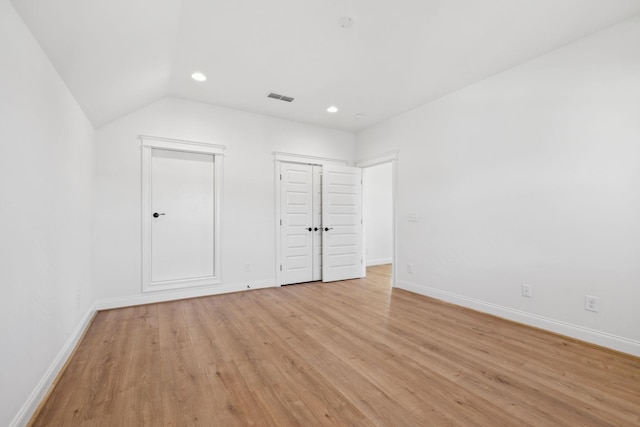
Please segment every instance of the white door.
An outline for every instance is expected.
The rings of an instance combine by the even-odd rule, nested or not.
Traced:
[[[362,225],[362,188],[361,169],[353,167],[329,165],[325,165],[323,168],[322,203],[323,251],[322,272],[322,278],[324,282],[364,277]]]
[[[214,185],[214,155],[157,149],[153,149],[151,155],[150,185],[151,257],[151,284],[160,285],[172,282],[205,278],[214,276],[214,214],[215,210]]]
[[[281,284],[308,282],[313,280],[313,268],[314,264],[313,255],[313,169],[312,165],[288,163],[282,162],[280,166],[280,199],[281,223],[280,228],[281,238]]]
[[[312,241],[313,249],[313,280],[318,281],[322,279],[322,238],[323,234],[322,227],[322,180],[323,168],[322,166],[314,165],[312,170],[313,174],[313,237]]]

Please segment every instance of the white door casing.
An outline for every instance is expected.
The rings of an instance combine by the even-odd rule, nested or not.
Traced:
[[[362,217],[362,186],[361,169],[355,167],[331,165],[325,165],[323,169],[323,203],[322,207],[323,243],[322,278],[324,282],[364,277]]]
[[[142,158],[143,204],[142,208],[143,292],[220,284],[220,213],[223,146],[142,136]]]

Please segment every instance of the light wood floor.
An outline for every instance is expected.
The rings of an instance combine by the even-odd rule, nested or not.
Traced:
[[[367,279],[297,285],[99,312],[39,415],[33,421],[34,425],[77,426],[224,426],[245,425],[266,426],[367,425],[394,426],[640,426],[640,359],[596,347],[389,287],[389,267],[369,268]]]

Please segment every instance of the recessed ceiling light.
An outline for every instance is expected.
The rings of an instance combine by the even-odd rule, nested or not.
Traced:
[[[207,78],[206,77],[203,73],[199,72],[194,72],[191,76],[193,80],[200,82],[202,82],[206,81]]]
[[[365,116],[365,114],[363,113],[359,113],[355,115],[355,118],[359,120],[364,118]]]
[[[331,113],[335,113],[338,112],[338,108],[335,106],[331,106],[327,108],[327,112]]]

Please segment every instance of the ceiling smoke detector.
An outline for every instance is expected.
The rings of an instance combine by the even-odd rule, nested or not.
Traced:
[[[338,20],[338,23],[341,28],[349,28],[353,26],[354,25],[354,21],[353,18],[349,17],[343,17]]]
[[[275,99],[287,102],[291,102],[295,99],[292,97],[290,97],[274,93],[270,93],[266,96],[269,98]]]

